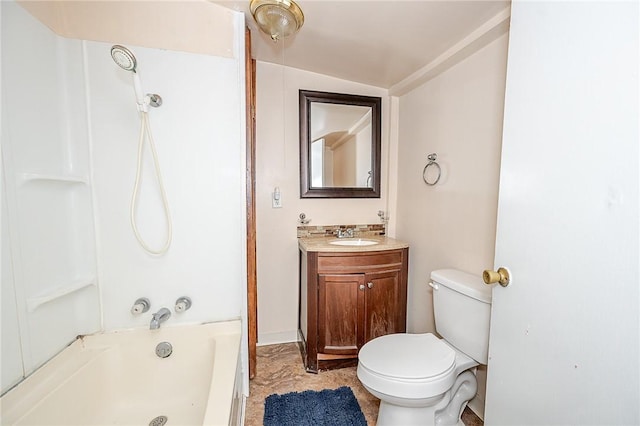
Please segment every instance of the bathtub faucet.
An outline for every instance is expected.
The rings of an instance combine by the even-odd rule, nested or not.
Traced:
[[[161,328],[160,327],[161,323],[166,321],[170,318],[171,314],[170,310],[166,308],[161,308],[158,312],[153,314],[150,324],[150,329],[152,330]]]

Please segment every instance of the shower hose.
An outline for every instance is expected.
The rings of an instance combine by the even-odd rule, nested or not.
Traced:
[[[168,203],[155,146],[147,111],[141,111],[141,122],[138,149],[138,155],[136,175],[132,197],[130,211],[130,219],[133,231],[137,240],[144,250],[151,254],[157,255],[161,255],[167,252],[171,244],[172,238],[172,226]],[[150,150],[152,154],[156,176],[159,187],[166,220],[166,243],[159,249],[152,249],[144,240],[140,234],[136,223],[137,197],[140,183],[142,164],[142,157],[145,139],[148,139]]]

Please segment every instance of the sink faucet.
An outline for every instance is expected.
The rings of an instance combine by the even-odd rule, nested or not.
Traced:
[[[166,321],[170,318],[171,314],[170,310],[166,308],[161,308],[158,312],[153,314],[150,324],[150,330],[152,330],[159,329],[161,323]]]
[[[342,229],[338,229],[337,234],[337,238],[353,238],[354,236],[354,232],[353,228],[349,228],[343,231]]]

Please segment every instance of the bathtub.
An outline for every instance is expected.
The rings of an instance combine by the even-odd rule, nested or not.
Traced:
[[[239,355],[241,329],[240,320],[199,325],[164,327],[157,330],[140,329],[82,336],[0,399],[0,424],[5,425],[206,425],[219,425],[240,424],[243,402]],[[163,341],[172,345],[172,354],[162,359],[156,353],[156,346]]]

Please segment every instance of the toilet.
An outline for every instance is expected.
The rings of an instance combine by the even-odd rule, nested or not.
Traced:
[[[430,284],[433,289],[433,304],[436,330],[442,339],[431,333],[421,334],[400,333],[382,336],[371,340],[362,347],[358,356],[357,376],[367,390],[381,400],[377,422],[378,426],[443,425],[462,425],[461,414],[468,401],[476,395],[477,387],[475,369],[479,364],[486,365],[488,358],[488,344],[492,287],[484,284],[481,278],[452,268],[432,271]]]

